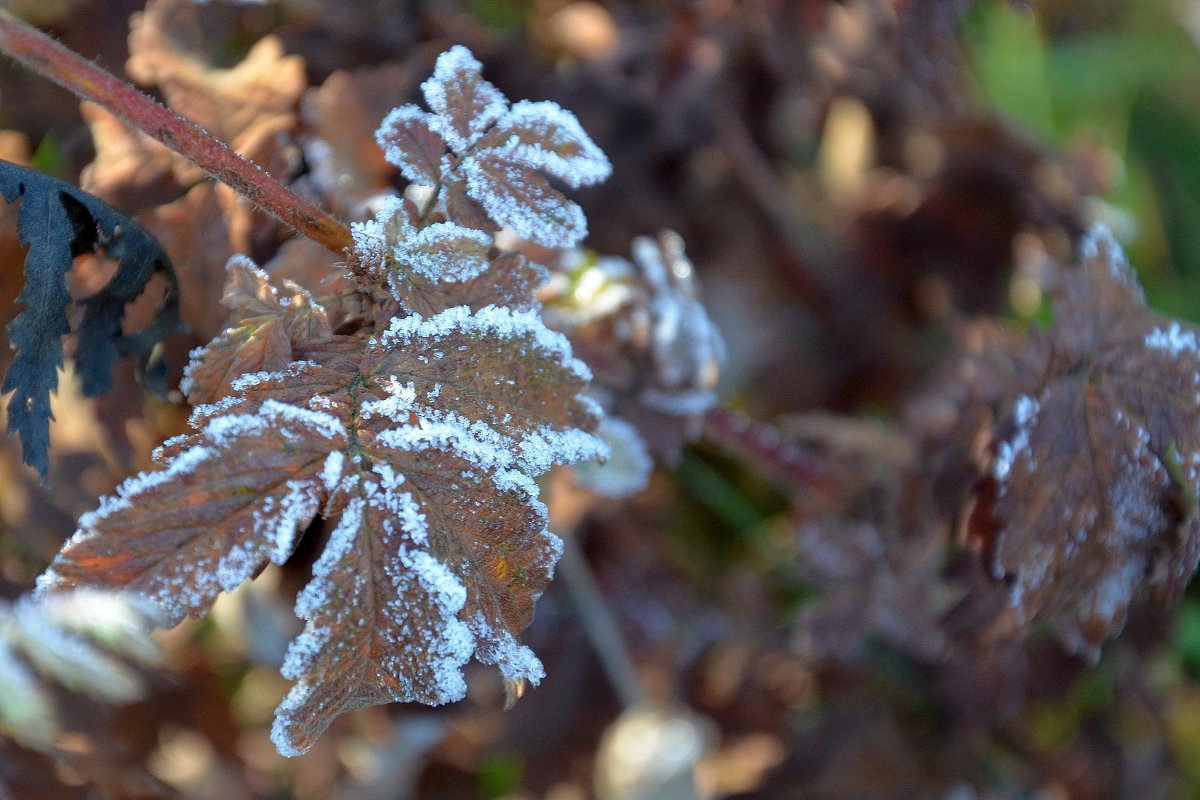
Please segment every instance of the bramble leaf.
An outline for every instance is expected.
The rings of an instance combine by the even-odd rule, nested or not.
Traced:
[[[304,753],[338,713],[387,701],[450,702],[466,693],[461,668],[471,656],[496,666],[511,687],[541,680],[543,666],[518,638],[552,572],[562,544],[550,531],[535,479],[555,465],[604,456],[608,448],[592,434],[601,410],[583,394],[591,375],[563,335],[545,328],[535,294],[545,273],[516,254],[497,254],[491,234],[391,197],[374,221],[358,224],[349,272],[357,286],[319,302],[297,286],[286,299],[247,258],[233,257],[222,302],[231,312],[230,326],[210,344],[193,352],[183,387],[193,405],[192,433],[165,442],[154,455],[162,470],[133,477],[80,522],[80,527],[38,583],[40,593],[88,584],[131,589],[162,604],[171,623],[207,610],[217,596],[292,554],[299,536],[319,514],[332,530],[295,609],[307,624],[289,650],[282,672],[298,682],[278,709],[272,740],[285,755]],[[478,75],[479,64],[461,47],[439,60],[438,72],[422,87],[437,116],[423,115],[425,130],[393,114],[392,137],[399,141],[412,130],[416,148],[438,135],[437,169],[444,178],[445,144],[470,148],[508,112],[508,102]],[[575,124],[542,160],[553,170],[570,157]],[[433,171],[433,161],[407,151],[394,159],[417,176]]]
[[[274,741],[286,755],[302,753],[338,712],[392,699],[445,703],[462,696],[461,666],[472,653],[512,680],[540,680],[541,664],[517,639],[559,553],[532,479],[554,464],[598,456],[602,446],[583,429],[595,425],[594,408],[579,396],[589,376],[562,336],[545,329],[536,313],[489,306],[476,311],[457,306],[426,319],[416,315],[395,319],[385,334],[370,338],[335,336],[296,349],[297,360],[277,372],[247,374],[231,382],[235,395],[196,410],[192,420],[199,433],[166,444],[160,457],[167,469],[131,479],[89,516],[38,584],[41,591],[83,583],[130,588],[163,604],[171,621],[206,610],[221,590],[229,591],[271,562],[282,563],[291,553],[298,533],[319,513],[338,524],[296,609],[310,623],[292,649],[284,672],[300,681],[280,708]]]
[[[459,282],[475,277],[488,267],[488,253],[493,243],[492,237],[482,231],[449,222],[434,223],[418,229],[411,219],[403,201],[393,197],[385,201],[375,220],[352,226],[359,249],[370,254],[368,262],[388,268],[388,282],[394,284],[397,279],[411,275],[429,282]]]
[[[611,173],[611,166],[601,150],[589,138],[574,115],[551,102],[519,102],[510,108],[504,96],[481,76],[482,67],[466,48],[457,46],[439,57],[434,76],[421,85],[433,114],[422,113],[416,106],[404,106],[387,117],[376,136],[387,157],[414,183],[446,189],[444,204],[450,220],[486,231],[480,211],[497,224],[509,227],[526,240],[549,247],[571,247],[587,235],[586,221],[581,208],[549,184],[546,174],[573,188],[601,183]]]
[[[28,247],[25,263],[25,286],[17,299],[27,307],[7,328],[16,352],[0,391],[13,393],[8,405],[8,431],[20,434],[24,460],[45,479],[49,468],[50,392],[57,388],[57,370],[63,363],[62,337],[70,331],[66,310],[71,303],[65,274],[72,269],[75,255],[100,252],[117,261],[117,272],[103,288],[81,301],[85,309],[77,328],[74,359],[86,397],[101,394],[111,387],[111,368],[121,356],[137,356],[140,376],[154,388],[161,388],[162,375],[151,367],[151,354],[157,344],[178,328],[178,298],[175,277],[170,261],[154,239],[130,219],[81,190],[33,170],[0,161],[0,191],[9,203],[21,198],[18,232],[21,242]],[[162,306],[148,327],[128,335],[121,330],[126,305],[138,297],[156,272],[167,279]]]
[[[384,118],[376,135],[388,161],[397,166],[406,179],[417,185],[436,186],[441,180],[441,161],[447,147],[442,138],[431,129],[430,115],[413,105],[405,105],[393,110]]]
[[[180,388],[193,406],[216,401],[229,393],[234,380],[243,374],[284,369],[292,360],[293,343],[321,340],[332,334],[326,313],[306,292],[296,293],[290,301],[281,299],[276,289],[269,284],[265,273],[243,256],[235,256],[226,264],[229,275],[222,302],[238,320],[207,345],[194,352]]]
[[[516,253],[506,253],[491,260],[492,237],[479,230],[448,223],[435,223],[419,230],[414,225],[405,204],[396,197],[386,201],[374,220],[352,225],[361,264],[375,280],[387,283],[393,297],[408,312],[424,315],[435,314],[457,305],[466,305],[475,312],[489,305],[501,305],[523,312],[537,307],[536,291],[545,283],[547,271]]]
[[[1028,345],[1042,374],[1015,403],[998,427],[991,448],[990,473],[979,490],[971,527],[988,547],[994,574],[1009,581],[1011,606],[1026,620],[1046,618],[1068,646],[1095,654],[1102,643],[1122,628],[1130,605],[1150,594],[1169,600],[1178,598],[1200,559],[1200,526],[1195,499],[1200,488],[1200,430],[1196,424],[1200,370],[1200,350],[1195,329],[1150,313],[1123,254],[1107,233],[1093,233],[1081,245],[1084,264],[1065,273],[1056,303],[1054,325]]]
[[[422,84],[421,88],[427,103],[435,114],[429,120],[429,128],[439,135],[455,152],[464,153],[493,125],[508,111],[509,104],[503,94],[481,76],[481,65],[465,47],[455,46],[438,57],[433,75]]]

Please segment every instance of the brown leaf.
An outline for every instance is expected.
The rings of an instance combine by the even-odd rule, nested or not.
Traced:
[[[306,86],[303,60],[297,56],[284,56],[281,42],[273,36],[258,40],[240,63],[229,69],[209,67],[196,6],[176,0],[156,0],[131,18],[130,55],[126,65],[129,74],[141,83],[159,86],[172,110],[205,128],[207,132],[279,179],[288,177],[295,161],[287,152],[288,136],[297,125],[297,106]],[[227,186],[217,185],[214,199],[224,214],[228,240],[236,252],[252,252],[257,245],[273,239],[278,223],[253,208],[251,204]],[[173,159],[176,183],[188,187],[206,179],[203,171],[180,158]],[[119,155],[118,146],[101,151],[106,161],[110,150]]]
[[[436,116],[431,119],[431,129],[457,152],[465,151],[476,143],[482,135],[508,111],[508,101],[491,83],[482,78],[481,65],[465,47],[457,46],[439,56],[433,75],[421,85],[426,101]]]
[[[344,215],[355,216],[368,200],[387,189],[392,168],[375,142],[375,131],[394,104],[394,99],[409,83],[407,70],[398,65],[388,65],[366,70],[334,72],[320,87],[308,90],[302,102],[302,119],[311,137],[305,143],[306,157],[319,189]],[[437,153],[432,163],[434,178],[425,185],[435,185],[440,158],[445,146],[435,136]],[[399,144],[402,150],[414,153],[424,152],[418,139],[407,139]]]
[[[284,56],[281,42],[271,35],[258,41],[240,63],[231,69],[210,68],[201,46],[202,36],[194,5],[173,0],[156,0],[131,18],[130,57],[125,68],[139,83],[160,86],[171,109],[204,127],[211,135],[257,163],[268,166],[276,149],[275,137],[295,127],[297,104],[306,87],[303,60],[297,56]]]
[[[487,269],[471,279],[454,284],[423,280],[418,275],[411,275],[400,285],[398,294],[404,307],[414,313],[428,316],[445,310],[455,305],[465,305],[476,311],[488,305],[504,305],[521,311],[534,309],[537,304],[536,293],[546,282],[548,273],[546,269],[517,253],[507,253],[492,260]]]
[[[309,623],[284,664],[284,676],[300,680],[280,709],[275,729],[284,751],[305,752],[334,717],[346,710],[391,701],[418,701],[437,705],[466,692],[460,668],[473,653],[507,672],[541,678],[540,668],[518,662],[531,656],[512,637],[532,618],[533,598],[543,590],[558,552],[556,541],[545,536],[544,510],[530,506],[523,491],[497,491],[485,481],[486,475],[469,461],[430,452],[377,448],[374,456],[407,477],[402,491],[388,492],[375,479],[362,482],[357,495],[347,502],[323,556],[314,569],[315,578],[298,599],[297,610]],[[453,489],[440,475],[444,469],[462,477]],[[357,626],[346,626],[346,619],[360,620]]]
[[[463,225],[490,233],[499,230],[499,226],[492,219],[482,205],[468,193],[467,184],[465,179],[449,176],[446,181],[444,201],[448,217]]]
[[[163,246],[174,263],[180,265],[179,274],[182,319],[201,341],[206,341],[222,331],[225,314],[220,303],[225,277],[224,267],[234,251],[227,222],[217,199],[217,188],[208,183],[199,183],[178,201],[156,208],[153,214],[142,219],[144,226]]]
[[[1177,599],[1196,567],[1200,546],[1196,509],[1200,460],[1200,428],[1197,424],[1197,389],[1200,385],[1200,350],[1195,329],[1149,312],[1123,254],[1108,235],[1093,233],[1081,244],[1085,262],[1065,272],[1057,297],[1055,323],[1028,347],[1040,356],[1041,370],[998,426],[990,448],[990,474],[979,489],[970,529],[988,548],[994,575],[1010,581],[1010,603],[1027,621],[1046,618],[1068,646],[1095,654],[1103,641],[1121,631],[1131,604],[1150,595]]]
[[[231,393],[233,382],[243,375],[260,372],[273,372],[286,368],[293,359],[293,345],[319,341],[332,335],[325,311],[306,293],[298,293],[289,301],[281,300],[276,289],[269,284],[266,273],[258,269],[245,257],[235,256],[227,263],[228,277],[221,303],[232,311],[237,324],[227,329],[201,350],[193,354],[181,387],[191,405],[210,404]]]
[[[39,583],[44,588],[90,583],[131,588],[165,604],[171,621],[207,608],[218,592],[231,590],[271,561],[281,563],[291,554],[297,533],[319,512],[337,523],[296,610],[309,624],[292,646],[282,671],[299,681],[278,711],[274,740],[283,754],[298,755],[343,710],[395,700],[447,703],[466,692],[460,668],[471,655],[498,666],[504,679],[537,682],[543,675],[540,661],[517,640],[559,554],[559,541],[549,533],[534,478],[554,464],[597,456],[597,443],[580,428],[594,426],[594,408],[580,397],[588,372],[571,357],[564,338],[545,329],[536,313],[486,306],[475,313],[460,305],[427,318],[399,318],[377,337],[331,336],[320,342],[293,343],[295,361],[275,372],[251,374],[231,382],[234,396],[196,409],[192,422],[198,433],[167,442],[156,456],[166,470],[131,479],[89,516]],[[269,305],[271,290],[260,275],[236,268],[228,296],[235,307]],[[276,314],[245,319],[247,324],[280,326]],[[198,354],[192,370],[200,369],[209,350]],[[247,341],[240,352],[260,352]]]
[[[258,416],[227,416],[211,421],[201,433],[201,442],[175,458],[168,470],[131,477],[97,511],[80,518],[80,529],[38,583],[40,587],[99,586],[131,590],[158,602],[170,625],[206,610],[221,591],[230,591],[259,572],[270,559],[281,564],[290,554],[298,534],[317,513],[324,495],[318,476],[329,453],[344,445],[345,435],[335,419],[276,403],[265,406]]]
[[[191,180],[197,179],[196,169],[162,145],[98,106],[84,101],[79,109],[90,130],[95,151],[94,160],[81,173],[81,187],[115,206],[130,212],[175,200],[182,193],[176,177],[178,171]]]
[[[415,184],[430,187],[438,185],[442,175],[441,160],[446,151],[446,144],[440,136],[431,129],[428,115],[413,106],[405,106],[393,110],[385,117],[374,136],[390,162],[399,167],[403,175]]]

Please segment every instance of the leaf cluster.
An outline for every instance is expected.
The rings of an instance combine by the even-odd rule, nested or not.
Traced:
[[[307,626],[289,647],[281,672],[297,682],[278,709],[272,738],[284,755],[305,753],[338,713],[391,700],[448,703],[465,695],[462,667],[471,656],[496,666],[513,691],[544,676],[540,661],[518,640],[561,552],[534,479],[555,465],[602,456],[606,449],[591,433],[601,414],[583,393],[591,376],[564,336],[544,327],[534,293],[545,271],[497,248],[490,232],[500,224],[532,225],[531,220],[583,219],[576,206],[531,177],[538,168],[562,176],[586,166],[589,181],[607,172],[607,163],[570,114],[542,103],[509,105],[481,76],[481,66],[464,48],[443,55],[424,90],[436,114],[423,122],[452,148],[445,169],[431,176],[451,197],[469,158],[479,173],[502,163],[511,173],[473,184],[512,202],[513,214],[496,212],[484,229],[465,224],[451,202],[435,218],[401,197],[388,198],[374,220],[355,224],[354,295],[317,298],[293,283],[281,291],[246,257],[231,258],[222,303],[232,312],[226,330],[192,355],[182,387],[193,408],[189,433],[166,442],[155,455],[162,469],[130,478],[79,523],[79,528],[37,585],[44,596],[75,585],[128,590],[160,604],[169,625],[207,610],[221,591],[231,591],[271,563],[283,564],[316,518],[324,519],[327,540],[295,608]],[[386,155],[404,169],[416,156],[393,141]],[[390,142],[397,136],[394,118],[378,134]]]

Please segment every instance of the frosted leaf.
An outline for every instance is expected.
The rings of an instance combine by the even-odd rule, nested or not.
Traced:
[[[163,447],[166,469],[130,480],[89,516],[40,583],[44,588],[81,583],[128,586],[167,606],[169,623],[206,608],[214,597],[290,554],[297,535],[318,512],[337,522],[309,584],[297,600],[297,611],[309,624],[290,650],[284,672],[298,681],[279,711],[274,738],[282,753],[301,753],[342,710],[396,700],[447,703],[465,690],[460,667],[473,654],[532,680],[537,660],[517,641],[561,549],[548,532],[534,477],[556,463],[570,463],[602,453],[603,445],[585,429],[595,424],[596,408],[581,397],[590,373],[573,355],[567,338],[546,328],[535,311],[457,306],[428,317],[398,317],[377,337],[334,336],[298,347],[304,357],[281,369],[245,374],[230,383],[234,395],[193,411],[194,434]],[[473,635],[466,622],[487,619],[486,635]]]
[[[430,128],[441,136],[455,152],[462,153],[472,146],[508,109],[508,101],[492,84],[482,78],[482,66],[464,46],[456,45],[438,57],[433,75],[421,85],[426,102],[436,115],[429,120]]]
[[[290,646],[282,669],[284,676],[299,680],[278,708],[272,738],[281,753],[290,757],[305,752],[337,713],[384,702],[417,701],[435,705],[461,699],[467,689],[460,672],[474,648],[473,638],[457,616],[467,596],[461,583],[425,550],[413,548],[413,533],[391,509],[382,491],[376,487],[349,502],[314,569],[314,578],[297,599],[297,613],[308,620],[304,631]],[[380,551],[397,555],[392,558],[378,558]]]
[[[207,609],[218,594],[289,558],[301,533],[319,513],[333,528],[295,607],[306,627],[289,648],[282,672],[296,683],[278,709],[272,739],[285,756],[303,753],[340,712],[399,699],[436,704],[458,699],[467,691],[461,668],[472,655],[498,666],[507,681],[536,681],[542,665],[519,638],[561,552],[561,542],[548,532],[535,478],[551,467],[608,453],[592,431],[600,409],[583,395],[591,375],[563,335],[545,328],[535,294],[545,272],[514,253],[490,259],[493,224],[468,194],[465,164],[475,163],[479,140],[508,113],[508,102],[480,76],[480,66],[463,47],[441,57],[435,74],[423,87],[433,115],[409,106],[392,112],[379,131],[380,142],[411,181],[434,183],[420,212],[411,199],[385,198],[375,219],[352,225],[356,291],[328,299],[338,323],[301,288],[280,292],[247,259],[233,262],[227,299],[234,313],[229,330],[193,355],[187,382],[194,432],[163,444],[154,456],[164,469],[129,479],[90,513],[39,582],[39,591],[82,585],[129,588],[164,606],[166,625]],[[516,111],[503,158],[524,158],[571,183],[589,182],[608,168],[571,116],[550,105],[525,104]],[[541,173],[512,161],[513,179],[541,182],[521,196],[514,185],[503,187],[523,215],[539,203],[543,239],[582,232],[582,213],[558,202]],[[463,210],[471,219],[427,205],[444,190],[445,208]],[[387,283],[395,298],[377,290]]]
[[[413,105],[406,105],[394,109],[385,117],[376,133],[376,138],[388,161],[397,166],[405,178],[418,185],[436,186],[441,178],[441,160],[446,148],[445,142],[431,127],[432,116]]]
[[[408,281],[395,280],[391,284],[394,296],[406,311],[424,316],[431,316],[453,307],[464,305],[476,312],[487,306],[503,306],[518,311],[532,310],[538,307],[537,292],[547,282],[548,272],[545,267],[530,261],[519,253],[506,253],[492,260],[475,277],[451,283],[435,282],[412,275]]]
[[[520,101],[501,119],[480,144],[479,158],[487,158],[493,153],[510,155],[515,159],[562,181],[571,188],[594,185],[605,181],[611,175],[611,165],[602,150],[588,137],[574,114],[549,101],[538,102]]]
[[[655,239],[643,237],[633,241],[633,261],[575,251],[565,251],[544,294],[548,324],[568,332],[596,364],[597,382],[608,391],[613,412],[634,423],[652,455],[669,463],[678,459],[682,443],[698,437],[704,417],[717,403],[716,385],[725,350],[722,338],[702,302],[694,268],[686,256],[681,238],[668,230]]]
[[[587,236],[587,224],[582,209],[550,186],[547,180],[528,166],[519,153],[491,150],[477,158],[465,160],[461,167],[467,182],[467,191],[498,224],[509,227],[522,238],[547,247],[572,247]]]
[[[352,225],[357,260],[378,279],[386,279],[396,299],[403,302],[415,283],[418,287],[433,286],[441,282],[457,283],[475,278],[489,267],[488,253],[494,242],[488,233],[449,222],[435,223],[418,229],[410,219],[404,201],[396,197],[388,197],[384,202],[374,220]]]
[[[141,678],[117,653],[139,663],[155,663],[159,651],[147,634],[156,611],[136,598],[92,589],[52,594],[37,600],[22,596],[12,604],[0,601],[0,726],[24,744],[40,747],[49,745],[57,733],[57,713],[44,679],[108,702],[128,702],[141,696],[143,689]]]
[[[583,130],[576,117],[553,102],[519,102],[510,108],[505,97],[481,76],[481,66],[465,47],[457,46],[439,57],[434,75],[421,86],[433,114],[426,114],[412,105],[393,110],[376,134],[389,159],[414,183],[438,186],[448,222],[489,233],[497,226],[508,226],[519,236],[546,247],[571,247],[587,235],[587,226],[582,210],[548,183],[548,175],[575,189],[604,181],[612,170],[607,158]]]
[[[180,387],[192,405],[213,403],[230,392],[235,381],[243,375],[282,369],[293,360],[293,344],[331,336],[331,329],[326,312],[306,291],[295,291],[287,300],[269,283],[268,276],[245,256],[233,256],[227,264],[228,276],[221,303],[231,310],[231,325],[209,344],[192,352]]]
[[[153,600],[164,609],[165,622],[170,625],[207,609],[222,590],[229,590],[259,572],[270,559],[280,563],[291,553],[297,535],[314,517],[325,495],[318,477],[329,452],[344,445],[344,429],[339,419],[269,400],[256,413],[215,417],[205,426],[195,444],[175,457],[165,471],[140,474],[126,481],[92,513],[81,518],[79,528],[38,583],[39,591],[82,585],[131,589]]]
[[[489,469],[435,447],[437,432],[422,437],[378,437],[373,449],[388,465],[360,478],[356,497],[348,502],[314,570],[314,579],[297,598],[297,613],[308,621],[304,632],[292,643],[283,667],[284,676],[299,680],[279,708],[272,736],[281,753],[292,756],[305,751],[335,715],[349,709],[382,702],[417,701],[435,705],[460,699],[466,690],[461,668],[473,653],[490,664],[488,642],[508,642],[512,656],[523,655],[527,666],[538,660],[513,637],[532,617],[533,600],[545,585],[559,551],[545,531],[545,509],[519,491],[499,491],[485,479]],[[486,618],[495,622],[482,628],[463,621]],[[458,484],[451,486],[441,473],[458,475]],[[398,553],[398,560],[377,558],[379,552]]]
[[[653,462],[640,435],[632,424],[618,417],[607,416],[601,420],[595,435],[609,447],[610,455],[605,461],[586,461],[575,466],[576,480],[580,486],[607,497],[622,498],[634,495],[646,487],[653,466]]]
[[[1094,231],[1080,246],[1089,261],[1065,271],[1056,297],[1054,323],[1044,335],[1034,335],[1019,363],[1029,362],[1029,384],[997,425],[990,449],[988,476],[980,487],[969,527],[987,548],[993,575],[1008,582],[1010,602],[1021,621],[1047,620],[1067,646],[1095,655],[1103,642],[1121,630],[1130,606],[1147,596],[1178,598],[1200,559],[1200,527],[1195,499],[1200,492],[1200,395],[1200,355],[1195,328],[1150,313],[1125,259],[1108,236]]]
[[[448,222],[434,224],[412,233],[396,249],[396,259],[402,264],[407,264],[414,272],[431,281],[459,282],[475,277],[488,267],[487,253],[492,245],[492,237],[485,233]]]
[[[0,644],[0,724],[8,734],[21,741],[31,745],[49,746],[57,732],[57,717],[51,696],[45,687],[41,685],[29,667],[16,656],[6,641]]]

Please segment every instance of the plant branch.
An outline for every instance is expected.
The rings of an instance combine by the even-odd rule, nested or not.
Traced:
[[[727,451],[735,452],[754,463],[775,479],[780,486],[789,490],[815,491],[825,495],[832,495],[838,489],[836,477],[825,469],[818,458],[798,445],[787,440],[777,429],[763,423],[753,421],[741,414],[719,406],[709,411],[704,419],[704,433],[707,440]]]
[[[272,178],[258,166],[237,154],[197,125],[179,116],[152,98],[75,53],[4,9],[0,9],[0,50],[27,68],[57,83],[82,98],[97,104],[190,161],[296,231],[340,255],[352,249],[353,241],[348,227],[324,211],[306,202]]]
[[[566,584],[574,600],[589,639],[600,660],[612,686],[626,709],[647,704],[649,694],[639,674],[612,612],[609,608],[585,558],[579,548],[575,533],[564,536],[564,550],[556,569]]]

